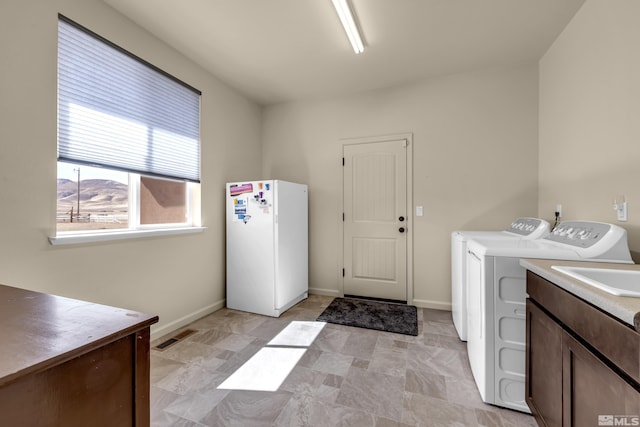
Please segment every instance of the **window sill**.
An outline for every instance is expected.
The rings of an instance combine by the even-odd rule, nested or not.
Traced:
[[[112,232],[79,234],[60,235],[48,238],[51,245],[63,245],[85,243],[130,239],[161,236],[199,233],[204,231],[207,227],[183,227],[179,228],[174,228],[147,230],[132,230]]]

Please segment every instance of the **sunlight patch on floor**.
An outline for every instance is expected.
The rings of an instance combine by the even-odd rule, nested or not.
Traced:
[[[304,348],[277,348],[265,347],[258,351],[254,356],[238,369],[217,388],[220,389],[245,390],[266,391],[276,391],[307,350]]]
[[[221,389],[263,391],[276,391],[284,381],[305,353],[308,346],[311,345],[326,324],[325,322],[293,321],[268,343],[216,388]]]
[[[307,347],[312,344],[317,336],[326,324],[325,322],[297,321],[293,321],[286,327],[275,337],[267,344],[270,346],[284,346]]]

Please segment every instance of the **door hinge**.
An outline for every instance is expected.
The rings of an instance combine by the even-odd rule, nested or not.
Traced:
[[[342,161],[342,165],[345,166],[345,159],[343,156]]]
[[[345,215],[343,211],[342,216],[342,220],[344,223],[345,219]]]
[[[345,268],[343,268],[342,271],[342,277],[345,277]]]

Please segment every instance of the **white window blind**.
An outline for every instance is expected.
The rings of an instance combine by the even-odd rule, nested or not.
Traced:
[[[60,15],[58,29],[58,160],[87,165],[106,167],[124,171],[196,182],[200,182],[200,92]]]

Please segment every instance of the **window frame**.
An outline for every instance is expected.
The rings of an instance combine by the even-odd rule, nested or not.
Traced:
[[[193,227],[170,228],[147,230],[132,230],[120,231],[92,232],[68,234],[52,236],[48,237],[50,244],[55,246],[60,245],[91,243],[150,237],[167,236],[183,234],[187,234],[200,233],[205,231],[207,227],[199,226],[191,226]]]
[[[200,225],[200,215],[193,214],[200,211],[200,183],[164,179],[175,182],[182,182],[186,185],[185,198],[185,205],[188,221],[181,223],[140,224],[140,178],[146,175],[136,174],[129,172],[129,188],[128,227],[120,229],[90,230],[56,231],[55,236],[47,237],[51,245],[59,245],[96,242],[159,236],[167,236],[181,234],[189,234],[203,232],[207,227]],[[146,176],[152,179],[161,179],[154,176]]]
[[[55,234],[47,239],[53,245],[85,243],[145,237],[198,233],[207,229],[201,225],[201,186],[199,177],[201,165],[198,164],[198,179],[180,178],[128,170],[120,170],[128,175],[128,221],[127,228],[115,229],[58,231],[57,221],[55,221]],[[141,195],[140,191],[141,177],[171,181],[185,184],[185,200],[186,218],[185,222],[173,223],[140,224]],[[131,53],[81,25],[59,14],[58,21],[71,25],[104,43],[110,47],[128,55],[133,59],[148,67],[151,71],[159,73],[182,85],[198,94],[198,115],[201,116],[201,92],[171,75],[163,70]],[[76,163],[71,160],[58,158],[60,162],[76,164],[82,166],[81,162]],[[198,152],[201,153],[201,143],[200,130],[198,130]],[[60,107],[57,102],[57,113],[60,114]],[[119,170],[116,168],[103,167],[109,170]],[[57,137],[57,144],[61,143]],[[201,160],[201,154],[197,154]]]

